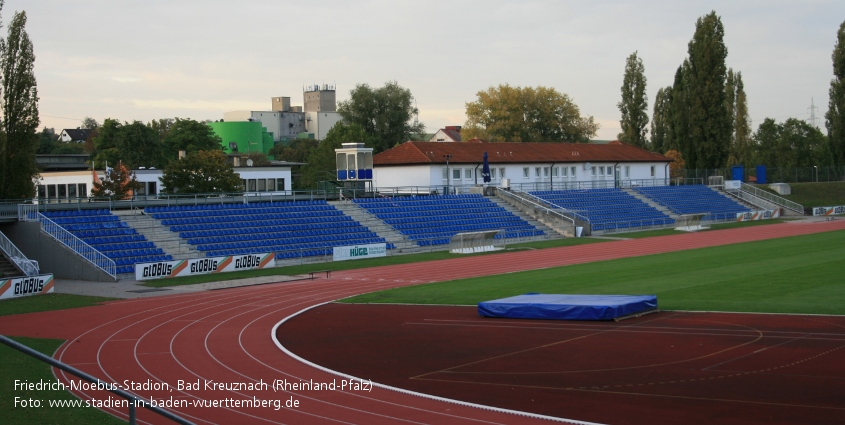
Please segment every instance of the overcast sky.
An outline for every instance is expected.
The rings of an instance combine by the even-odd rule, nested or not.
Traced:
[[[302,86],[312,84],[336,84],[338,101],[346,99],[356,84],[365,83],[377,87],[392,79],[412,91],[427,131],[465,123],[465,103],[475,100],[477,92],[502,83],[519,86],[549,86],[569,95],[584,114],[593,116],[601,126],[596,138],[613,139],[618,134],[620,89],[626,57],[637,50],[645,65],[650,114],[657,89],[672,84],[674,72],[686,56],[697,18],[715,10],[724,23],[729,67],[742,72],[754,131],[765,117],[809,119],[811,99],[816,103],[817,124],[823,129],[832,69],[831,55],[839,25],[845,20],[845,2],[840,0],[687,2],[683,1],[407,1],[296,1],[78,0],[73,2],[38,0],[7,0],[3,12],[3,35],[16,10],[27,10],[27,31],[34,45],[42,127],[76,128],[87,115],[101,122],[108,117],[126,121],[179,117],[217,120],[228,110],[269,110],[271,96],[290,96],[293,105],[302,105]]]

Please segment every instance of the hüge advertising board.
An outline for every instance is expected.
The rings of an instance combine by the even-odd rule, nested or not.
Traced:
[[[374,244],[334,247],[333,250],[333,261],[340,261],[357,259],[381,257],[386,256],[386,246],[385,242],[380,244]]]
[[[50,293],[54,292],[54,277],[51,273],[46,275],[41,275],[7,279],[0,279],[0,299],[12,298],[26,296]]]
[[[253,254],[195,259],[141,263],[135,265],[136,280],[146,280],[226,272],[266,268],[270,266],[274,259],[273,253],[258,253]]]

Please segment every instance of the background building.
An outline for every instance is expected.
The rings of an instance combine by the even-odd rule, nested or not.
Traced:
[[[484,153],[487,152],[491,176],[491,185],[500,186],[507,178],[509,185],[529,190],[570,189],[574,188],[627,187],[634,185],[668,184],[670,158],[618,142],[602,144],[530,143],[488,143],[480,142],[473,143],[408,142],[373,156],[373,183],[375,187],[421,187],[470,186],[483,183],[481,175]]]
[[[315,85],[304,88],[303,93],[304,109],[300,106],[291,106],[290,97],[281,96],[271,98],[271,111],[232,111],[224,113],[223,122],[245,122],[250,121],[259,122],[273,137],[273,142],[283,142],[297,138],[308,137],[320,140],[324,139],[329,130],[341,119],[340,115],[336,110],[336,91],[334,86],[326,85]]]

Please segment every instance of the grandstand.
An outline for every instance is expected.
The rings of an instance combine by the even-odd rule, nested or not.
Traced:
[[[528,193],[556,207],[564,209],[584,217],[589,220],[593,232],[616,230],[634,230],[640,228],[661,227],[674,223],[674,219],[669,215],[648,204],[622,189],[612,188],[601,189],[536,191]]]
[[[115,262],[118,274],[130,273],[134,272],[134,264],[139,263],[172,260],[172,257],[136,231],[107,209],[96,209],[94,210],[78,210],[50,211],[43,214],[57,224]]]
[[[147,207],[144,212],[158,220],[181,238],[208,257],[273,252],[278,260],[292,258],[327,255],[331,255],[333,247],[360,244],[386,243],[384,239],[344,214],[323,200],[305,201],[263,202],[244,204],[213,204],[190,206]],[[389,242],[388,249],[395,248]]]
[[[421,246],[428,246],[449,244],[451,237],[459,233],[492,230],[502,230],[496,238],[520,238],[545,235],[543,231],[479,194],[462,194],[456,195],[420,196],[354,199],[355,203]]]
[[[684,185],[682,186],[660,186],[640,187],[634,188],[637,192],[669,209],[676,214],[690,214],[707,213],[711,221],[722,221],[733,220],[737,213],[746,213],[750,209],[706,186],[702,185]]]

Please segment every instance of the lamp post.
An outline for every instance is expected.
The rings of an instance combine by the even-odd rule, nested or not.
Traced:
[[[449,164],[449,160],[454,156],[450,154],[444,154],[443,157],[446,161],[447,181],[446,191],[448,195],[450,192],[450,177],[451,179]]]

